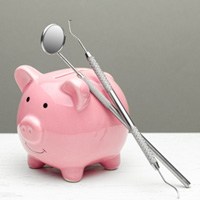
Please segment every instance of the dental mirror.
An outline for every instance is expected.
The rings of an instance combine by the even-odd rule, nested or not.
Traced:
[[[77,75],[81,76],[80,74],[75,68],[60,52],[62,49],[65,43],[65,35],[63,30],[59,25],[53,24],[51,24],[47,26],[42,33],[41,38],[41,46],[44,52],[45,52],[50,55],[52,55],[57,54],[63,61],[64,62],[77,73]]]
[[[59,26],[55,24],[49,24],[44,30],[41,37],[41,44],[43,51],[44,51],[49,54],[55,54],[59,52],[63,48],[65,41],[65,37],[63,29]]]

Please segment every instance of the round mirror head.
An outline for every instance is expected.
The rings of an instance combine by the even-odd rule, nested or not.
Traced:
[[[63,29],[59,26],[55,24],[49,24],[44,30],[41,37],[41,44],[43,51],[44,51],[49,54],[54,54],[59,52],[62,48],[65,42],[65,37]]]

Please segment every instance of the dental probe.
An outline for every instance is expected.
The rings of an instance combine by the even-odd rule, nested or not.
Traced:
[[[84,50],[87,58],[91,66],[97,75],[101,82],[104,87],[109,94],[112,99],[117,107],[118,107],[118,110],[123,117],[126,123],[126,126],[132,134],[137,133],[137,135],[140,135],[145,140],[142,142],[140,137],[139,140],[138,144],[139,143],[140,147],[143,146],[145,141],[150,149],[151,149],[154,154],[181,182],[185,187],[189,187],[190,183],[170,162],[149,142],[146,138],[140,134],[138,130],[135,126],[133,122],[123,106],[120,101],[109,82],[108,81],[100,67],[94,58],[87,50],[81,41],[77,36],[72,33],[70,23],[71,20],[68,21],[69,26],[69,30],[71,34],[74,38],[78,40],[79,43]],[[177,189],[172,185],[167,182],[166,181],[159,170],[159,166],[156,160],[152,162],[151,163],[152,159],[147,159],[151,162],[150,163],[154,165],[155,169],[157,169],[160,175],[164,182],[172,187],[176,190],[179,199],[179,195]],[[149,151],[143,151],[144,153],[147,152],[147,154],[150,150],[146,149]],[[142,145],[140,145],[139,141],[140,142],[143,143]],[[151,155],[147,156],[145,157],[149,158]]]

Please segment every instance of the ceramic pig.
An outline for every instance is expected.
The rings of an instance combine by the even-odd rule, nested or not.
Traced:
[[[23,65],[17,68],[15,72],[15,79],[22,93],[21,101],[18,108],[17,123],[18,134],[22,144],[28,154],[28,164],[30,168],[41,168],[46,164],[61,170],[62,175],[65,180],[73,182],[77,182],[82,178],[85,166],[100,163],[106,169],[112,170],[118,168],[120,161],[120,152],[125,142],[127,135],[127,131],[123,125],[102,105],[90,91],[86,83],[81,79],[70,69],[65,69],[44,74],[41,73],[32,67]],[[102,93],[108,97],[95,74],[91,69],[81,68],[77,69],[89,78],[92,82]],[[124,94],[110,75],[106,73],[108,79],[118,95],[127,110],[128,106]]]

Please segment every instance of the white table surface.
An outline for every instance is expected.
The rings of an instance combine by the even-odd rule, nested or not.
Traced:
[[[59,200],[120,200],[163,200],[176,199],[176,194],[174,190],[165,184],[163,182],[156,171],[149,165],[144,156],[131,135],[129,135],[121,154],[122,160],[120,167],[114,171],[107,171],[99,166],[89,168],[85,171],[83,179],[77,183],[69,183],[63,180],[59,170],[51,168],[37,169],[29,169],[26,162],[26,153],[19,141],[17,134],[0,134],[0,200],[36,199]],[[166,179],[171,183],[177,186],[179,190],[181,200],[200,200],[200,134],[188,133],[180,134],[182,133],[162,133],[160,134],[144,134],[153,145],[192,183],[189,189],[184,188],[178,180],[161,165],[161,169]]]

